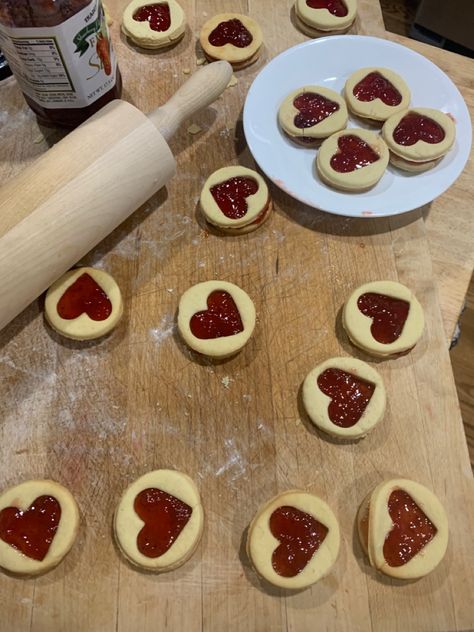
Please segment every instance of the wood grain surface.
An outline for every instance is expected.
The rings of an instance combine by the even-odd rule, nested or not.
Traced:
[[[115,22],[112,30],[128,100],[147,112],[168,99],[196,64],[196,33],[209,15],[226,10],[248,12],[262,24],[266,46],[258,63],[236,74],[239,82],[212,106],[193,119],[204,131],[191,137],[185,126],[170,144],[178,161],[178,175],[83,261],[104,268],[116,278],[125,296],[125,316],[113,335],[97,343],[73,343],[60,338],[45,325],[40,301],[29,308],[0,335],[2,488],[30,478],[50,477],[68,486],[79,502],[82,521],[77,543],[61,565],[43,577],[22,580],[0,575],[1,631],[142,631],[302,630],[447,631],[473,629],[473,482],[448,353],[425,226],[420,211],[390,219],[363,221],[329,216],[297,203],[272,186],[276,213],[260,230],[243,237],[221,237],[201,229],[196,205],[203,181],[215,169],[229,163],[253,166],[242,132],[241,112],[248,86],[267,60],[288,46],[306,40],[289,21],[291,2],[182,1],[190,25],[184,39],[174,48],[156,54],[137,50],[119,34],[119,19],[126,0],[108,1]],[[385,380],[389,401],[386,417],[363,442],[341,444],[324,438],[312,428],[301,408],[300,385],[309,369],[332,355],[354,355],[373,362],[350,345],[341,328],[340,309],[346,297],[357,284],[383,277],[411,286],[426,311],[426,334],[411,354],[396,360],[374,363]],[[111,533],[112,515],[123,489],[138,476],[158,466],[183,470],[198,482],[207,516],[203,541],[193,558],[179,570],[161,576],[140,572],[128,565],[116,550]],[[258,506],[273,494],[296,486],[323,496],[339,518],[343,540],[340,557],[330,575],[307,591],[291,594],[266,586],[255,576],[244,553],[245,530]],[[358,504],[382,478],[396,475],[412,478],[432,488],[445,506],[450,522],[450,542],[446,558],[432,574],[417,582],[403,583],[380,576],[369,567],[355,536],[354,525]],[[236,358],[214,364],[192,354],[176,336],[175,317],[180,294],[193,283],[215,278],[236,282],[253,297],[259,318],[253,339]],[[2,132],[2,175],[5,180],[46,149],[59,133],[45,130],[44,141],[13,80],[0,88],[6,114]],[[360,2],[359,28],[365,16],[379,16],[376,2]]]

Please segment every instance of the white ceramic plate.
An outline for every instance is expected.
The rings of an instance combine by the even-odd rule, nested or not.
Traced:
[[[443,193],[460,175],[469,157],[472,133],[469,114],[461,94],[451,80],[438,67],[421,55],[401,45],[374,37],[343,35],[312,40],[288,49],[269,62],[256,77],[247,95],[243,117],[245,135],[252,154],[261,168],[274,183],[293,197],[313,207],[335,214],[358,217],[386,216],[399,214],[427,204]],[[393,69],[405,79],[411,91],[413,106],[437,108],[452,115],[456,123],[457,135],[454,147],[434,169],[418,175],[406,174],[390,166],[378,184],[367,193],[343,193],[332,189],[320,181],[314,170],[315,150],[294,145],[280,130],[277,121],[278,110],[285,96],[291,91],[307,84],[320,85],[341,92],[348,76],[360,67],[377,66]],[[363,126],[350,119],[349,127]]]

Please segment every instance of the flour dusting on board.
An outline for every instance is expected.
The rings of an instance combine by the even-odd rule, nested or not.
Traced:
[[[165,314],[161,319],[159,327],[149,329],[149,333],[150,337],[157,346],[159,346],[167,339],[172,336],[176,329],[176,324],[172,314]]]
[[[245,474],[247,462],[236,447],[235,440],[231,438],[224,439],[224,445],[228,454],[228,457],[225,463],[218,468],[215,472],[215,476],[219,477],[229,471],[230,471],[229,481],[234,482],[235,481]]]

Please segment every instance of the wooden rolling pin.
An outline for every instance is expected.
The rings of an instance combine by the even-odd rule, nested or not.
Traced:
[[[176,164],[167,142],[184,119],[213,102],[223,91],[231,78],[232,68],[226,61],[217,61],[195,72],[168,102],[147,116],[130,104],[121,100],[111,102],[49,150],[34,163],[0,189],[0,330],[166,183],[175,174]]]

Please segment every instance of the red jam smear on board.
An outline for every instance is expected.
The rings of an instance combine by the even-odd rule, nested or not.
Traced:
[[[238,219],[243,217],[247,213],[248,207],[246,199],[249,196],[255,194],[258,190],[258,183],[253,178],[237,176],[239,177],[233,177],[221,183],[215,185],[210,188],[210,192],[223,214],[230,219]]]
[[[147,21],[151,29],[158,32],[163,32],[168,30],[171,25],[171,17],[169,5],[166,3],[155,3],[143,6],[137,9],[133,15],[133,19],[136,21],[143,22]]]
[[[54,538],[61,518],[61,508],[59,502],[52,496],[44,495],[36,498],[31,504],[27,510],[23,511],[15,507],[6,507],[0,511],[0,539],[30,558],[39,561],[43,561],[47,554]]]
[[[190,320],[190,328],[193,335],[200,339],[212,339],[235,335],[243,331],[244,327],[242,321],[239,311],[231,295],[227,292],[223,290],[215,290],[208,296],[207,301],[208,309],[195,313]]]
[[[112,311],[112,303],[105,292],[89,274],[84,273],[64,292],[57,304],[57,312],[61,318],[69,320],[79,317],[82,313],[86,313],[92,320],[99,321],[106,320],[110,315]]]
[[[409,494],[405,490],[397,489],[391,493],[388,502],[388,510],[393,526],[385,540],[383,548],[384,557],[390,567],[400,567],[407,563],[425,547],[436,535],[437,529]]]
[[[409,312],[410,305],[407,301],[372,292],[361,294],[357,301],[357,307],[363,314],[372,318],[371,333],[375,340],[383,344],[389,344],[394,342],[400,337]]]
[[[283,577],[295,577],[304,569],[324,540],[328,532],[328,528],[309,514],[291,506],[281,506],[274,511],[270,517],[269,524],[271,534],[281,542],[272,554],[272,566],[276,573]]]
[[[395,128],[393,134],[393,138],[396,143],[403,146],[411,146],[420,140],[430,144],[437,144],[444,140],[445,136],[445,131],[437,122],[427,116],[421,115],[415,112],[410,112],[403,117]]]
[[[300,111],[294,118],[294,126],[301,129],[312,127],[325,119],[332,114],[340,109],[339,104],[327,98],[320,94],[312,92],[304,92],[296,97],[293,101],[293,106]]]
[[[156,488],[148,488],[141,491],[136,497],[134,503],[134,509],[136,513],[145,524],[137,535],[137,548],[145,557],[154,558],[162,556],[172,546],[191,517],[192,511],[191,507],[176,497]]]
[[[306,0],[306,5],[311,8],[316,9],[326,9],[333,15],[337,17],[343,17],[347,15],[348,11],[347,7],[342,0]]]
[[[331,421],[337,426],[346,428],[354,426],[361,418],[369,403],[373,395],[375,388],[375,384],[371,383],[343,370],[335,368],[328,368],[319,375],[317,379],[317,384],[320,390],[332,400],[328,406],[328,415]]]
[[[389,80],[384,77],[381,73],[374,71],[365,76],[361,81],[357,83],[353,89],[353,94],[360,102],[370,102],[378,98],[384,103],[389,106],[396,106],[400,104],[402,100],[402,95]]]
[[[336,171],[340,173],[348,173],[358,169],[362,168],[379,160],[380,156],[374,151],[370,145],[357,136],[351,134],[343,135],[338,138],[338,147],[340,151],[332,156],[330,163],[331,167]]]
[[[237,17],[229,20],[219,23],[209,35],[208,40],[212,46],[219,47],[229,43],[238,48],[244,48],[248,46],[252,43],[253,39],[252,34]]]

